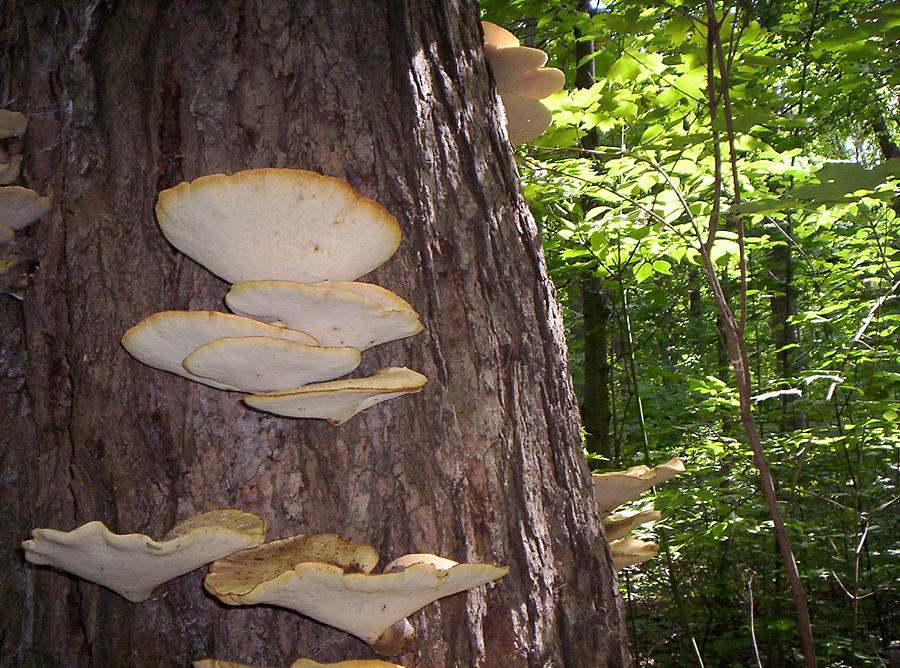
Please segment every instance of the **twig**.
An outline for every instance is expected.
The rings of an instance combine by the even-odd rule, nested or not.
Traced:
[[[762,668],[762,664],[755,632],[754,599],[752,587],[753,575],[751,575],[747,583],[749,595],[749,627],[752,645],[756,661],[758,668]]]
[[[861,342],[862,337],[873,319],[876,313],[884,303],[900,286],[900,279],[892,285],[888,292],[880,297],[870,309],[859,328],[850,342],[847,348],[848,352]],[[832,382],[826,394],[825,403],[829,403],[832,398],[835,389],[838,383]]]

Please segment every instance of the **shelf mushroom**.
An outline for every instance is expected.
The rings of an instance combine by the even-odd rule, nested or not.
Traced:
[[[38,528],[33,530],[33,538],[23,542],[26,559],[34,564],[53,566],[111,589],[131,602],[147,600],[158,585],[235,552],[261,544],[265,538],[266,525],[264,519],[252,514],[230,509],[207,512],[190,518],[175,526],[160,542],[142,534],[115,535],[100,521],[90,522],[69,532]]]
[[[391,367],[381,370],[369,377],[331,381],[311,384],[291,390],[246,396],[243,401],[249,406],[264,411],[288,417],[325,419],[334,426],[342,424],[358,413],[378,403],[406,394],[419,392],[427,381],[425,376],[404,367]]]
[[[649,510],[627,516],[618,514],[612,514],[602,519],[602,524],[608,541],[612,541],[624,537],[637,527],[650,522],[659,520],[661,517],[661,511]]]
[[[359,350],[352,347],[322,347],[299,343],[290,340],[267,337],[241,337],[237,338],[220,338],[195,350],[182,360],[182,367],[190,374],[250,393],[290,390],[312,383],[330,380],[345,375],[358,367],[361,359]]]
[[[327,544],[319,545],[312,555],[305,544],[319,537],[296,536],[231,555],[214,563],[204,581],[207,590],[225,603],[232,605],[270,604],[290,609],[359,637],[377,652],[386,656],[399,653],[412,631],[405,617],[436,600],[495,580],[508,573],[508,568],[484,564],[461,564],[430,555],[417,555],[410,561],[390,564],[383,575],[370,574],[375,562],[357,558],[353,549],[328,554]]]
[[[211,311],[167,311],[152,315],[130,329],[122,336],[122,344],[129,353],[143,363],[219,389],[248,392],[270,391],[295,388],[299,384],[327,380],[344,375],[357,367],[360,361],[359,351],[352,348],[325,348],[318,346],[316,340],[304,332],[267,324],[247,317]],[[241,357],[240,352],[254,356]]]
[[[379,660],[357,660],[343,661],[335,663],[321,663],[308,659],[299,659],[290,665],[289,668],[404,668],[398,665]],[[210,659],[193,661],[193,668],[256,668],[253,666],[243,664]]]
[[[609,514],[617,507],[635,498],[652,487],[668,480],[685,470],[684,463],[678,456],[665,463],[652,468],[642,465],[632,467],[626,470],[592,475],[595,499],[604,516]]]
[[[400,225],[387,211],[340,180],[297,169],[253,169],[232,175],[212,174],[161,192],[155,209],[163,234],[174,246],[234,286],[225,299],[234,314],[174,311],[155,314],[132,328],[121,338],[124,348],[141,362],[219,389],[252,393],[247,405],[283,416],[322,418],[339,425],[358,412],[379,402],[422,389],[426,378],[402,367],[384,369],[367,378],[333,381],[355,370],[361,361],[360,350],[415,334],[423,329],[418,315],[406,301],[382,287],[354,281],[391,257],[400,243]]]
[[[610,542],[610,549],[615,570],[618,571],[628,566],[643,563],[653,558],[657,555],[659,547],[657,543],[649,541],[645,541],[631,537],[627,537]]]
[[[0,225],[13,230],[23,229],[37,220],[49,211],[52,203],[47,197],[43,197],[33,190],[18,186],[2,186],[0,190]]]
[[[0,109],[0,139],[5,139],[11,137],[21,137],[25,132],[28,125],[28,120],[26,116],[21,113],[5,109]]]
[[[380,344],[414,335],[423,330],[418,314],[403,300],[384,288],[367,284],[355,284],[361,287],[353,291],[351,282],[326,282],[310,285],[291,281],[266,280],[244,282],[233,286],[224,299],[234,313],[269,322],[279,322],[292,329],[299,329],[312,335],[323,346],[350,346],[362,351]]]
[[[547,60],[547,54],[538,49],[520,46],[517,38],[510,32],[492,23],[482,22],[485,39],[485,54],[491,66],[500,96],[506,112],[508,135],[513,146],[526,143],[539,137],[551,125],[551,115],[548,109],[538,101],[563,88],[565,81],[565,74],[556,68],[543,67]]]
[[[160,192],[156,210],[157,218],[164,235],[175,247],[230,283],[254,280],[276,279],[310,283],[326,280],[354,280],[376,268],[392,256],[400,244],[400,228],[395,218],[376,202],[362,196],[342,180],[298,169],[253,169],[230,175],[214,173]]]

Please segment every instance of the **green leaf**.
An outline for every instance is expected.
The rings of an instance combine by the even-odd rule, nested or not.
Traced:
[[[634,274],[636,282],[639,284],[643,282],[653,274],[653,268],[650,264],[646,263],[642,263],[635,269]]]
[[[625,82],[638,80],[637,79],[641,71],[641,64],[628,53],[624,53],[614,64],[607,73],[607,80],[611,82]]]

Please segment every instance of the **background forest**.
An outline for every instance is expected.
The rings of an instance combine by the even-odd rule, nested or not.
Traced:
[[[545,248],[566,314],[572,370],[581,403],[586,452],[595,471],[661,463],[678,453],[689,470],[634,506],[662,510],[663,519],[642,533],[661,544],[659,558],[620,573],[635,658],[643,666],[803,666],[802,627],[774,525],[783,525],[797,563],[820,666],[897,666],[900,649],[900,209],[896,180],[900,172],[900,5],[868,0],[815,0],[727,5],[682,0],[549,3],[533,0],[485,1],[485,17],[550,55],[550,64],[566,71],[567,89],[544,100],[553,112],[553,126],[543,137],[518,151],[519,167],[528,201],[543,231]],[[763,492],[769,467],[778,497],[776,518]]]

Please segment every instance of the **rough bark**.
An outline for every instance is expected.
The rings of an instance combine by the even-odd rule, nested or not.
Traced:
[[[407,552],[430,551],[463,561],[487,561],[511,566],[511,574],[495,585],[441,601],[412,616],[418,637],[396,661],[410,668],[462,666],[620,666],[628,663],[614,582],[581,452],[559,316],[532,221],[520,196],[510,150],[498,128],[475,5],[451,0],[357,0],[353,2],[226,1],[19,2],[6,0],[0,13],[4,101],[31,116],[25,174],[28,185],[53,197],[54,209],[32,228],[39,261],[21,303],[2,296],[0,315],[2,433],[0,655],[11,666],[182,666],[204,657],[283,666],[303,655],[327,662],[372,655],[360,641],[286,610],[220,606],[202,591],[200,570],[163,586],[151,600],[135,605],[92,583],[26,565],[17,546],[35,525],[67,530],[96,518],[118,532],[141,532],[160,538],[177,520],[212,508],[237,507],[266,517],[270,539],[302,532],[331,532],[376,546],[385,561]],[[299,167],[343,178],[398,216],[404,236],[398,255],[366,278],[407,298],[422,315],[425,333],[366,352],[361,374],[389,365],[407,365],[430,377],[424,392],[377,406],[341,426],[275,417],[245,409],[235,394],[211,389],[138,364],[118,344],[123,331],[154,312],[170,309],[221,309],[227,285],[165,243],[152,212],[158,191],[200,175],[261,167]]]

